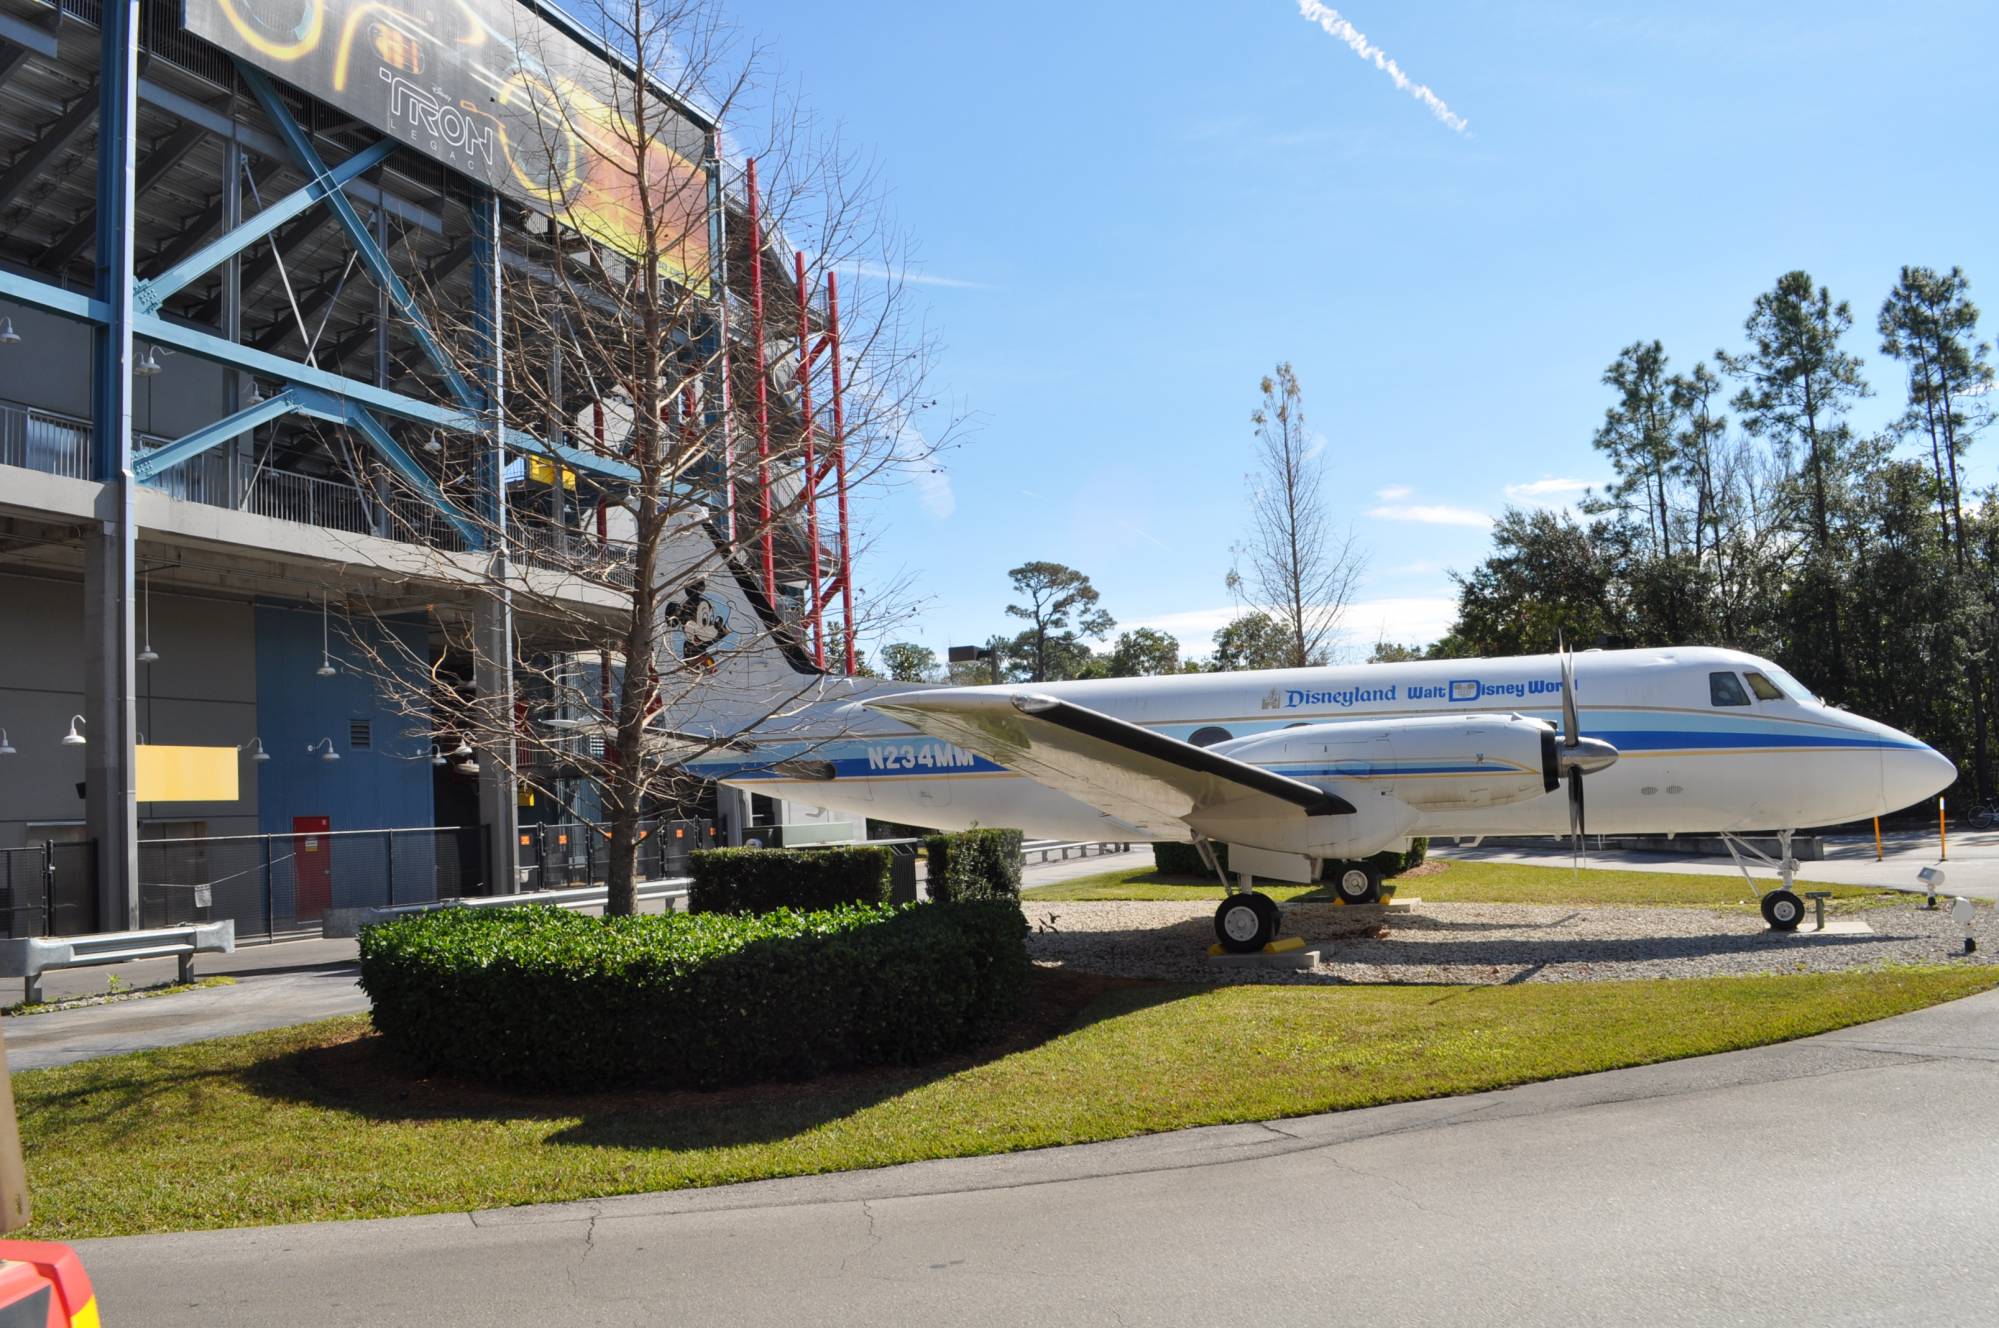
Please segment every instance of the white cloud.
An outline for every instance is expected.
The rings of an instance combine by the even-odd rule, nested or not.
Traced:
[[[861,260],[842,265],[841,270],[857,277],[902,284],[960,289],[993,289],[988,283],[966,279],[926,273],[905,268],[895,269]]]
[[[1568,478],[1545,477],[1539,480],[1517,484],[1509,484],[1504,487],[1505,494],[1509,499],[1530,501],[1578,495],[1595,486],[1597,482]]]
[[[1393,502],[1408,498],[1413,495],[1414,491],[1410,486],[1397,484],[1386,486],[1376,491],[1375,497],[1381,502]]]
[[[1492,518],[1485,514],[1471,509],[1439,504],[1387,504],[1367,509],[1365,516],[1376,519],[1434,525],[1461,526],[1484,528],[1492,525]]]
[[[1406,92],[1426,106],[1437,119],[1455,132],[1463,134],[1468,126],[1465,118],[1455,113],[1425,85],[1414,83],[1382,49],[1374,45],[1336,10],[1316,0],[1300,0],[1299,9],[1301,17],[1318,25],[1325,32],[1346,44],[1357,56],[1374,64],[1377,69],[1388,75],[1399,90]]]

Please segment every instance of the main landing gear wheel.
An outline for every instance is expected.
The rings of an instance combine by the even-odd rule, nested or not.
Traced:
[[[1276,902],[1262,893],[1239,893],[1228,896],[1219,906],[1215,915],[1215,929],[1218,940],[1227,952],[1241,954],[1261,951],[1276,935],[1280,914]]]
[[[1795,893],[1787,889],[1779,889],[1763,894],[1761,901],[1761,913],[1772,930],[1785,932],[1796,931],[1804,915],[1804,906],[1801,898]]]
[[[1349,906],[1377,903],[1381,897],[1382,875],[1377,867],[1367,862],[1342,862],[1336,867],[1333,877],[1334,888],[1338,898]]]

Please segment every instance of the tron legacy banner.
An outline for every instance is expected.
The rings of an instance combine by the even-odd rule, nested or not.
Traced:
[[[531,203],[579,232],[635,258],[644,250],[644,214],[638,202],[641,173],[651,187],[659,245],[669,276],[704,294],[708,288],[708,196],[702,129],[655,97],[647,100],[648,141],[640,152],[630,123],[631,81],[532,11],[506,0],[185,0],[186,29],[476,180]]]

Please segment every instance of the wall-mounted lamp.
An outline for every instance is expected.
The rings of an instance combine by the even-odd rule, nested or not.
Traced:
[[[474,757],[474,751],[468,741],[461,737],[460,743],[449,755],[454,758],[467,759]]]
[[[480,771],[480,766],[476,759],[468,758],[452,768],[459,773],[469,775],[477,775]]]
[[[79,726],[85,726],[86,722],[80,714],[72,717],[68,733],[60,741],[63,746],[81,746],[86,745],[87,739],[79,730]]]
[[[16,749],[12,746],[4,727],[0,727],[0,756],[16,755]]]
[[[337,762],[340,758],[339,754],[333,750],[332,740],[328,737],[308,746],[307,751],[309,755],[315,752],[320,753],[320,759],[324,762]]]
[[[144,643],[136,658],[139,663],[148,664],[155,662],[159,659],[159,654],[150,646],[150,572],[142,576],[142,593],[144,628]]]
[[[337,671],[330,658],[330,642],[328,618],[328,602],[326,594],[322,592],[322,663],[316,670],[316,676],[324,678],[334,676]]]
[[[438,745],[432,743],[430,763],[433,767],[443,767],[447,762]]]
[[[247,391],[244,397],[244,406],[254,406],[262,403],[265,399],[259,385],[255,379],[249,379],[247,386]]]
[[[439,432],[433,429],[429,435],[424,445],[424,451],[434,454],[443,452],[443,447]]]
[[[144,357],[135,367],[134,372],[138,377],[151,377],[162,373],[162,366],[159,360],[156,347],[149,346]]]
[[[10,346],[20,343],[22,339],[15,329],[10,318],[0,318],[0,346]]]
[[[247,752],[251,760],[255,762],[267,762],[272,759],[270,754],[265,750],[260,737],[254,737],[249,742],[239,745],[239,751]]]

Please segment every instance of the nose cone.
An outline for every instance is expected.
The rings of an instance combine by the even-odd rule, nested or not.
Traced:
[[[1957,772],[1954,763],[1932,748],[1910,738],[1909,745],[1885,748],[1882,755],[1883,812],[1890,812],[1933,798],[1956,780]]]
[[[1586,775],[1605,769],[1618,759],[1619,753],[1616,747],[1609,742],[1599,739],[1584,737],[1579,739],[1572,745],[1565,745],[1560,750],[1560,764],[1566,770],[1576,770]]]

